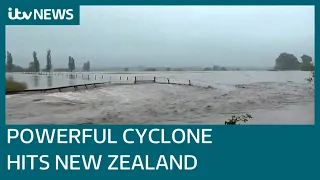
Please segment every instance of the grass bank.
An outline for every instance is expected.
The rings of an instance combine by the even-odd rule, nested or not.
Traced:
[[[21,91],[27,89],[27,85],[25,83],[19,82],[14,81],[9,79],[6,79],[6,93],[8,93],[16,91]]]

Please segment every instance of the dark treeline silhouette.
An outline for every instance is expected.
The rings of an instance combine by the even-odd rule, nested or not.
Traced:
[[[51,59],[51,51],[50,48],[47,52],[47,61],[46,70],[47,72],[51,72],[52,68]]]
[[[75,62],[73,57],[69,56],[69,60],[68,67],[70,72],[74,71],[75,69]]]
[[[88,61],[84,63],[83,66],[83,71],[90,71],[90,62]]]
[[[224,67],[222,67],[215,65],[211,68],[212,67],[207,67],[202,70],[206,71],[226,71],[228,70]]]
[[[305,54],[301,56],[301,63],[293,54],[285,53],[281,53],[275,61],[275,65],[273,70],[279,71],[294,70],[309,71],[313,71],[314,67],[312,57]],[[7,50],[6,59],[6,72],[40,72],[40,64],[39,60],[35,51],[33,51],[33,61],[29,62],[29,67],[25,68],[14,64],[13,57],[11,53]],[[69,56],[68,67],[66,68],[58,68],[53,71],[68,71],[72,72],[76,69],[74,57]],[[41,71],[51,72],[53,70],[51,52],[50,48],[47,52],[46,62],[47,61],[45,68]],[[171,69],[170,67],[160,68],[149,67],[142,70],[147,71],[182,71],[187,70],[182,68],[175,68]],[[229,69],[215,65],[215,66],[211,67],[207,67],[201,70],[208,71],[218,71],[237,70],[241,69]],[[91,71],[89,60],[83,64],[83,71]],[[122,70],[126,71],[130,71],[127,67]]]
[[[63,72],[69,71],[71,72],[75,70],[76,66],[75,65],[75,61],[73,57],[71,56],[69,56],[68,67],[66,68],[61,68],[53,69],[52,62],[51,49],[47,50],[46,63],[46,67],[41,70],[40,62],[38,58],[36,50],[35,52],[34,50],[32,54],[33,58],[33,61],[29,62],[29,66],[26,68],[16,65],[14,63],[12,54],[8,51],[7,50],[6,59],[6,72],[38,72],[42,71],[46,72],[57,71],[65,71]],[[85,64],[84,62],[84,71],[90,71],[90,63],[88,60]]]
[[[314,69],[313,61],[311,57],[307,55],[302,55],[304,56],[301,56],[302,61],[301,68],[302,71],[313,71]]]
[[[313,71],[314,67],[312,62],[312,58],[311,57],[307,55],[303,55],[301,56],[302,62],[299,62],[298,58],[293,55],[294,54],[285,53],[281,53],[277,58],[275,61],[275,65],[274,69],[277,70],[283,71],[288,70],[296,70],[309,71]]]
[[[34,50],[33,52],[33,57],[34,61],[33,62],[29,64],[29,69],[33,70],[33,72],[39,72],[40,70],[40,64],[37,57],[37,54]]]
[[[6,67],[7,71],[11,72],[14,68],[13,61],[11,53],[7,51],[7,56]]]

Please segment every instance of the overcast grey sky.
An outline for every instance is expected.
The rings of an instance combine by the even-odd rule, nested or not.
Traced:
[[[261,67],[266,66],[271,67],[279,53],[284,52],[294,53],[298,58],[304,53],[314,57],[314,6],[309,6],[85,6],[80,8],[80,26],[6,26],[6,49],[12,53],[15,64],[27,66],[32,59],[32,51],[36,51],[42,67],[46,65],[46,50],[50,48],[52,52],[52,60],[54,68],[61,67],[67,67],[69,55],[73,56],[77,67],[82,67],[84,61],[90,60],[92,67],[102,67],[119,66],[123,67],[144,65],[145,66],[210,66],[214,65],[233,66],[252,66]]]

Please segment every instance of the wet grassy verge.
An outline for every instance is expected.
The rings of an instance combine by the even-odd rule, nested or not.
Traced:
[[[22,91],[26,89],[27,89],[27,85],[25,83],[19,82],[13,81],[15,80],[6,79],[6,94],[11,94],[13,92]]]

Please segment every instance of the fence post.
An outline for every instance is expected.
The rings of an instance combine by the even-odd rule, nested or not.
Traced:
[[[103,76],[102,74],[102,78],[103,80]]]
[[[167,78],[168,84],[170,84],[169,78]]]
[[[128,78],[127,76],[127,80],[128,82]]]
[[[96,79],[96,74],[95,76],[95,81]]]
[[[137,79],[136,75],[135,77],[134,84],[136,84]]]
[[[88,79],[90,79],[89,74],[88,75]]]
[[[191,87],[191,81],[189,79],[189,84]]]
[[[156,82],[156,78],[155,76],[153,82],[155,83]]]
[[[121,77],[120,75],[120,79],[121,81]]]

